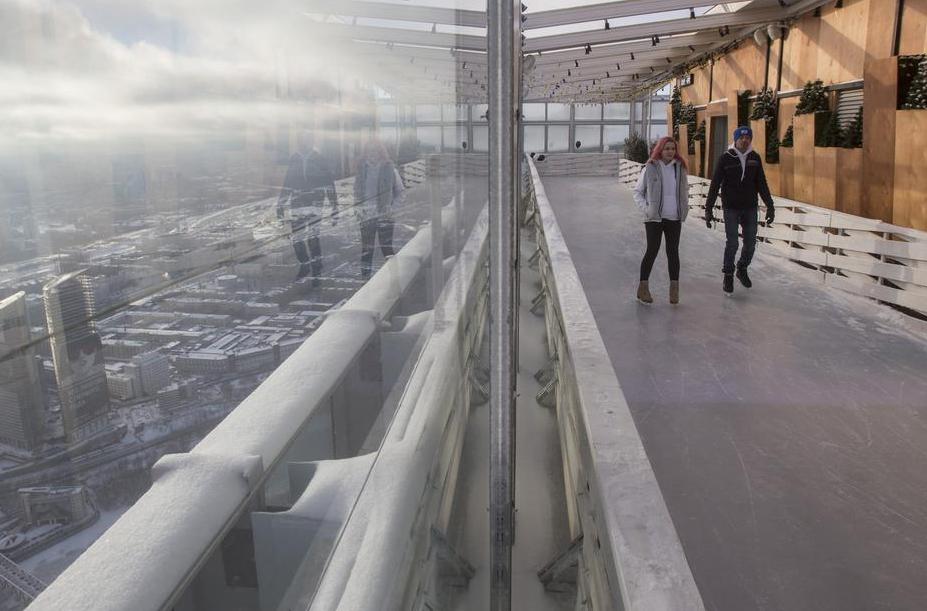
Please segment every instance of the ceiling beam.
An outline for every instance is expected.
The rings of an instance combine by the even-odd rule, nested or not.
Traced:
[[[535,51],[536,65],[551,64],[567,61],[590,59],[596,57],[613,57],[623,55],[629,58],[630,53],[681,48],[693,47],[697,50],[722,40],[717,30],[680,35],[663,38],[657,46],[653,46],[650,39],[630,42],[621,42],[593,47],[590,54],[586,55],[584,50],[581,46],[573,49],[543,52],[538,56]]]
[[[536,12],[527,14],[523,26],[525,30],[588,22],[600,21],[672,11],[698,7],[707,7],[719,4],[719,0],[626,0],[599,4]]]
[[[779,7],[752,11],[744,10],[730,13],[707,15],[692,19],[680,19],[623,26],[610,29],[554,35],[528,39],[525,44],[525,53],[581,47],[587,44],[595,45],[625,41],[648,39],[654,36],[665,36],[703,30],[719,29],[725,26],[732,27],[779,21],[784,17],[785,11]]]
[[[346,16],[414,22],[486,28],[486,13],[481,11],[452,9],[405,4],[373,2],[358,0],[313,0],[306,4],[306,12],[313,14]]]
[[[386,43],[417,45],[468,51],[486,51],[486,37],[398,28],[364,26],[330,23],[317,24],[319,32],[331,38]]]

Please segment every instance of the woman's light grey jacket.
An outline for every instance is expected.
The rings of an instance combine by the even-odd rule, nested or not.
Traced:
[[[661,168],[656,164],[663,163],[658,161],[645,163],[637,184],[633,190],[634,199],[638,207],[644,215],[644,222],[650,222],[661,221],[663,217],[662,213],[663,207],[663,194],[662,173]],[[676,175],[677,201],[679,205],[679,220],[684,222],[689,212],[688,199],[688,176],[686,171],[678,161],[675,165]]]

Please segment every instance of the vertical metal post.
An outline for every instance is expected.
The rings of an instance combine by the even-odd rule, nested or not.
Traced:
[[[439,298],[444,282],[444,241],[442,221],[442,169],[438,154],[429,155],[426,165],[426,170],[431,202],[431,231],[432,249],[431,262],[432,304],[434,308],[434,320],[437,325],[443,323],[443,314],[440,310]]]
[[[520,13],[518,0],[487,1],[489,102],[489,163],[490,315],[491,396],[490,525],[491,582],[490,607],[491,611],[508,611],[511,607],[511,564],[514,529],[514,379],[513,356],[514,302],[514,255],[513,238],[517,189],[517,129],[516,112],[519,94],[520,56]]]

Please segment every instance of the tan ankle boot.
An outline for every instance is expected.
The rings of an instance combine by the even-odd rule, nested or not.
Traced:
[[[669,296],[669,300],[671,304],[678,304],[679,300],[679,281],[671,281],[670,284]]]
[[[653,299],[649,290],[649,281],[640,281],[637,293],[637,299],[644,303],[649,304],[653,302]]]

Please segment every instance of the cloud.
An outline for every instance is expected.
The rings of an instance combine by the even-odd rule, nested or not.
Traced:
[[[216,1],[142,0],[130,3],[107,0],[78,0],[73,4],[43,0],[13,0],[0,3],[0,142],[0,149],[31,143],[50,145],[67,141],[100,141],[125,137],[196,138],[240,129],[242,125],[260,127],[326,110],[336,98],[339,79],[345,78],[345,42],[326,36],[325,29],[300,16],[299,5],[288,0]]]

